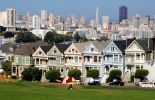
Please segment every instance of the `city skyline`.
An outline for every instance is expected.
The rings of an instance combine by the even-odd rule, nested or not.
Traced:
[[[53,1],[47,0],[43,1],[31,0],[24,0],[26,1],[16,0],[12,1],[8,0],[1,0],[0,3],[2,4],[0,7],[0,11],[4,10],[7,8],[16,8],[18,14],[26,14],[27,11],[31,11],[35,16],[35,14],[40,15],[40,11],[43,9],[48,10],[49,13],[53,13],[64,17],[71,16],[69,15],[73,14],[78,17],[83,16],[84,16],[89,19],[94,19],[95,17],[96,9],[97,5],[99,8],[99,12],[100,18],[101,20],[101,16],[110,16],[110,18],[114,18],[118,20],[119,10],[119,6],[124,5],[128,7],[128,11],[129,17],[133,16],[137,14],[142,15],[149,15],[153,16],[155,13],[155,8],[153,5],[155,2],[154,0],[148,0],[150,1],[142,0],[136,0],[136,2],[133,0],[94,0],[77,0],[79,1],[66,0],[68,1],[64,0]],[[138,3],[139,1],[140,3],[139,5]],[[138,4],[138,6],[136,5]]]

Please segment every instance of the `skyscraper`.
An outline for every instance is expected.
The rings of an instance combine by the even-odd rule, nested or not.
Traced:
[[[16,9],[12,8],[6,10],[7,14],[7,31],[15,31],[16,29]]]
[[[47,10],[41,10],[41,19],[42,21],[46,21],[48,18],[48,14]]]
[[[96,25],[99,25],[99,10],[97,6],[96,13]]]
[[[48,20],[49,16],[48,15],[48,11],[46,10],[41,10],[41,27],[46,28],[48,25]]]
[[[16,19],[16,10],[13,8],[9,9],[7,9],[7,25],[10,27],[15,27]]]
[[[41,24],[40,17],[36,15],[34,15],[33,18],[32,22],[33,24],[33,28],[36,29],[40,29]]]
[[[128,18],[128,10],[126,6],[122,5],[123,6],[119,7],[119,21],[120,23],[123,19],[124,20]]]
[[[109,16],[102,16],[102,23],[103,29],[108,29],[109,23]]]

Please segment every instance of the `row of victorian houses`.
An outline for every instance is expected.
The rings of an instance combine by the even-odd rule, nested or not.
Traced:
[[[131,39],[115,41],[108,40],[104,41],[92,41],[80,43],[62,44],[58,44],[48,45],[44,43],[29,43],[21,45],[14,51],[13,55],[12,71],[12,75],[19,76],[17,77],[21,78],[21,74],[24,69],[28,67],[33,65],[38,68],[42,70],[43,74],[41,79],[45,80],[45,73],[50,70],[53,69],[59,70],[61,74],[62,79],[63,78],[67,76],[69,70],[73,69],[77,69],[81,70],[83,82],[87,83],[91,79],[86,77],[87,71],[93,69],[98,69],[100,73],[98,80],[100,80],[101,83],[105,83],[110,71],[113,69],[118,69],[122,71],[122,79],[127,82],[130,81],[131,76],[134,75],[135,71],[138,69],[148,69],[150,73],[149,74],[148,78],[151,80],[155,80],[155,74],[154,76],[155,66],[155,39],[154,38],[150,39],[140,39],[142,40]]]

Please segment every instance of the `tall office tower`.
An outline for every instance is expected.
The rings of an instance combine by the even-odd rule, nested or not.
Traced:
[[[86,24],[86,20],[84,16],[81,16],[79,20],[80,25],[85,25]]]
[[[99,25],[99,10],[97,6],[96,13],[96,25]]]
[[[7,31],[15,31],[16,27],[16,23],[15,25],[16,21],[16,10],[13,8],[8,9],[6,10],[7,14]]]
[[[55,16],[54,21],[55,24],[57,24],[61,23],[61,16]]]
[[[32,25],[32,14],[29,10],[26,15],[27,27],[30,27],[31,29]]]
[[[103,29],[108,29],[109,25],[109,16],[103,16],[102,19],[102,23]]]
[[[119,21],[120,23],[123,19],[124,20],[128,18],[128,10],[126,6],[122,5],[123,6],[119,7]]]
[[[36,15],[34,15],[32,20],[32,24],[34,29],[40,29],[41,24],[40,17]]]
[[[90,20],[90,25],[91,27],[95,27],[96,25],[96,21],[94,20]]]
[[[140,24],[140,16],[136,15],[137,16],[134,16],[132,20],[132,24],[135,28],[139,28]]]
[[[41,10],[41,26],[45,28],[48,24],[48,16],[49,18],[47,10]]]
[[[41,20],[46,21],[48,18],[48,14],[47,10],[41,10]]]
[[[71,16],[71,22],[72,26],[76,26],[77,22],[76,16],[73,14]]]
[[[49,16],[49,27],[52,28],[54,27],[55,23],[54,19],[55,21],[55,17],[53,13],[52,12]]]

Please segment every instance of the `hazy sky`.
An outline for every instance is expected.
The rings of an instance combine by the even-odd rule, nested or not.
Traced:
[[[118,7],[121,5],[125,5],[128,7],[129,15],[130,16],[132,16],[136,14],[143,15],[149,15],[153,16],[155,13],[155,0],[0,0],[0,9],[1,11],[6,9],[7,8],[16,8],[18,14],[27,14],[25,13],[29,10],[34,14],[38,14],[39,16],[41,8],[42,9],[46,9],[51,13],[52,13],[66,17],[72,14],[76,15],[78,17],[82,15],[87,16],[85,17],[89,19],[95,17],[96,7],[98,4],[99,8],[100,16],[105,15],[107,15],[111,17],[112,18],[118,18]]]

